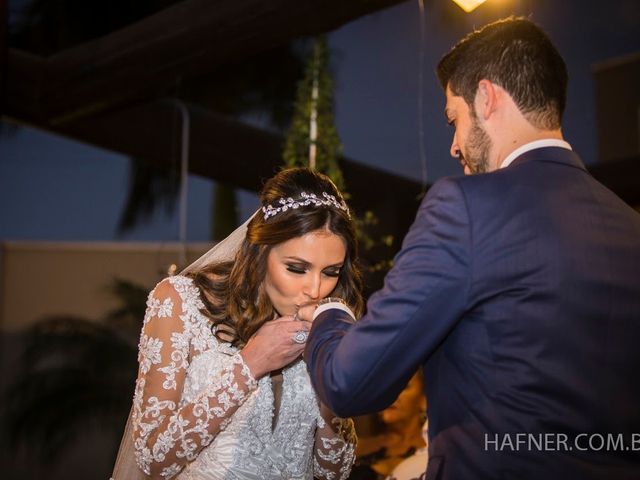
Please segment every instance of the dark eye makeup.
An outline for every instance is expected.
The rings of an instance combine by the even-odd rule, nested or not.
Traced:
[[[287,264],[287,270],[293,273],[299,274],[303,274],[306,273],[306,267],[297,265]]]
[[[290,272],[295,274],[299,274],[301,275],[307,273],[308,266],[299,264],[294,264],[288,263],[285,268]],[[338,277],[340,273],[341,267],[330,267],[321,272],[325,275],[329,277]]]

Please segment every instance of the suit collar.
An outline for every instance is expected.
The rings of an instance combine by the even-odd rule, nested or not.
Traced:
[[[503,168],[507,166],[518,157],[528,151],[545,147],[560,147],[572,150],[571,145],[562,138],[541,138],[524,144],[520,146],[507,155],[505,159],[503,159],[499,168]]]
[[[527,151],[519,156],[509,165],[504,169],[507,169],[531,161],[538,161],[564,164],[568,166],[572,166],[586,171],[586,168],[578,155],[571,150],[559,147],[545,147]]]

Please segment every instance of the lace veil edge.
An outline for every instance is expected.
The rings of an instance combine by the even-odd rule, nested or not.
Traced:
[[[130,411],[122,438],[111,478],[110,480],[141,480],[148,478],[139,468],[135,460],[133,441],[133,407]]]
[[[211,263],[232,260],[237,252],[242,242],[246,236],[248,223],[262,210],[258,210],[247,219],[247,220],[224,239],[216,244],[208,251],[180,272],[181,275],[192,273]]]

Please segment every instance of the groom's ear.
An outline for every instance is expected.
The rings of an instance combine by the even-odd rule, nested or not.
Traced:
[[[499,86],[487,79],[483,79],[479,81],[474,103],[474,107],[478,118],[485,121],[489,119],[494,112],[496,111],[498,104],[500,92],[498,90]]]

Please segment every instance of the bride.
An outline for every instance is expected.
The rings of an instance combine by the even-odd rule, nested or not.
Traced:
[[[282,171],[266,183],[261,196],[262,207],[247,223],[185,270],[183,274],[162,280],[149,295],[139,346],[139,366],[132,411],[118,455],[113,478],[117,480],[146,477],[191,479],[345,479],[353,464],[356,439],[352,420],[336,418],[315,396],[301,355],[310,325],[295,316],[300,305],[318,302],[331,294],[340,297],[359,314],[363,307],[359,272],[354,264],[357,252],[353,221],[339,192],[327,177],[302,167]]]

